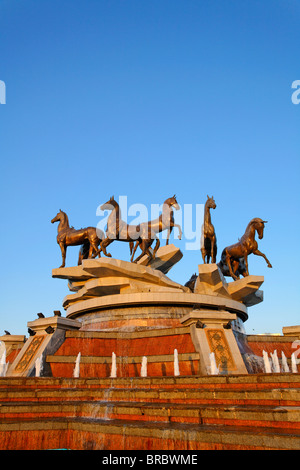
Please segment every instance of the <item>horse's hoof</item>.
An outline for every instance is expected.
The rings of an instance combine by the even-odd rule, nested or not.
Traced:
[[[270,268],[272,268],[272,265],[270,264],[266,265]]]

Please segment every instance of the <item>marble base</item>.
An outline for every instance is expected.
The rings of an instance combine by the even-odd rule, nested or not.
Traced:
[[[196,349],[200,357],[200,374],[205,375],[211,375],[210,353],[214,352],[217,366],[220,374],[247,374],[247,370],[238,347],[236,340],[231,328],[231,322],[236,320],[236,315],[225,310],[214,310],[201,309],[194,310],[181,318],[182,325],[186,326],[190,326],[192,339]]]

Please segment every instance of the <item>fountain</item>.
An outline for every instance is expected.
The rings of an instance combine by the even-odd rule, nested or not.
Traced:
[[[0,364],[0,377],[5,377],[7,372],[8,366],[9,363],[6,363],[6,350],[4,347],[3,353],[1,357]]]
[[[263,350],[263,356],[265,371],[266,373],[270,373],[272,372],[271,370],[271,366],[268,356],[267,352]]]
[[[174,349],[174,376],[180,376],[179,366],[178,351],[177,349]]]
[[[36,377],[40,377],[43,369],[43,362],[42,355],[41,355],[36,359],[35,364],[35,375]]]
[[[145,356],[143,356],[142,360],[141,373],[141,377],[147,377],[147,357]]]
[[[287,361],[286,357],[283,351],[282,352],[282,364],[283,372],[287,372],[286,373],[290,372],[290,371]]]
[[[292,369],[292,373],[298,373],[297,365],[296,360],[295,353],[292,353],[291,358]]]
[[[80,365],[81,353],[79,352],[76,359],[75,364],[74,372],[73,373],[73,377],[75,378],[79,378],[80,372]]]
[[[269,353],[271,354],[273,368],[273,372],[278,373],[280,373],[280,367],[278,358],[277,354],[277,350],[276,349],[273,353]]]
[[[213,352],[209,354],[210,364],[210,374],[213,375],[218,375],[219,373],[219,368],[217,367],[215,357],[215,353]]]
[[[112,356],[112,361],[111,372],[110,377],[112,378],[116,378],[117,376],[116,359],[116,355],[113,351]]]

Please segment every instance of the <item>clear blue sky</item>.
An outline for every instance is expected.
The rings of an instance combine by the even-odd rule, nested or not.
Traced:
[[[292,103],[292,81],[299,80],[300,4],[298,0],[122,0],[0,0],[0,79],[6,83],[6,105],[0,105],[1,205],[1,276],[0,335],[5,328],[14,334],[27,334],[27,324],[41,311],[47,316],[60,309],[63,297],[69,293],[66,281],[51,278],[51,270],[61,264],[60,250],[56,242],[57,226],[49,223],[60,208],[68,213],[71,225],[77,228],[98,223],[97,207],[111,196],[127,195],[128,203],[159,204],[176,192],[179,204],[204,204],[207,194],[215,196],[217,208],[212,214],[218,240],[219,256],[223,248],[241,237],[249,220],[256,216],[268,220],[263,241],[259,241],[259,247],[270,259],[274,269],[268,269],[264,260],[253,255],[249,259],[250,274],[265,275],[263,303],[249,309],[249,320],[245,325],[247,333],[281,333],[283,326],[300,325],[299,264],[299,140],[300,106]],[[173,240],[184,252],[184,258],[168,275],[177,282],[185,283],[202,260],[200,251],[184,251],[185,241]],[[111,247],[112,256],[128,259],[128,247],[116,242]],[[78,248],[68,248],[67,265],[76,264]]]

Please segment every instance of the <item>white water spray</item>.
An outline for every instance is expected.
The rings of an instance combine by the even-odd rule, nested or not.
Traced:
[[[80,372],[80,367],[81,353],[79,352],[76,359],[75,364],[74,372],[73,373],[73,377],[75,378],[79,378]]]
[[[213,375],[218,375],[219,373],[219,369],[216,364],[215,356],[214,352],[211,352],[209,356],[210,362],[210,374]]]
[[[5,377],[6,375],[9,363],[6,363],[6,349],[4,348],[1,358],[0,363],[0,377]]]
[[[112,378],[116,378],[117,376],[116,358],[116,355],[113,351],[112,356],[112,360],[111,373],[110,377]]]
[[[273,371],[276,373],[280,373],[280,367],[278,358],[277,354],[277,350],[274,350],[274,352],[269,354],[271,354],[271,355],[273,367]]]
[[[180,376],[179,364],[178,351],[177,349],[174,349],[174,376]]]
[[[141,377],[147,377],[147,357],[145,356],[143,356],[142,360],[141,373]]]
[[[269,358],[267,352],[263,350],[263,356],[265,371],[267,373],[271,373],[271,366]]]
[[[35,364],[35,375],[36,377],[40,377],[43,369],[43,364],[42,355],[41,355],[36,359]]]
[[[290,372],[290,371],[287,361],[286,357],[283,351],[282,352],[282,366],[283,372],[288,372],[286,373]]]
[[[295,353],[292,353],[291,358],[292,373],[298,373],[297,365],[295,355]]]

